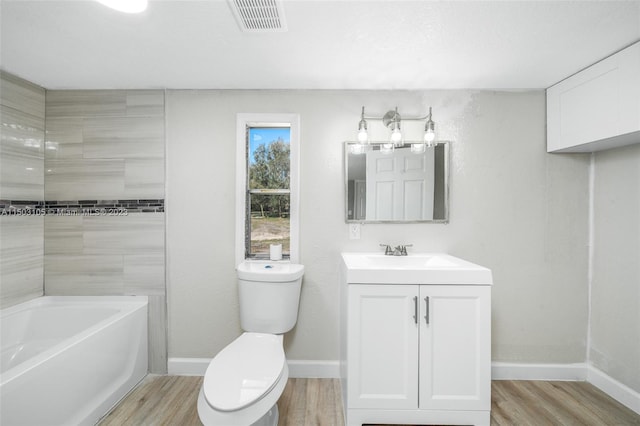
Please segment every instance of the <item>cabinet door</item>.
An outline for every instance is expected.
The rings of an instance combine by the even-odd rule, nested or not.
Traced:
[[[403,409],[416,409],[418,405],[418,382],[416,378],[418,374],[418,325],[414,318],[417,314],[416,307],[419,286],[411,285],[349,285],[348,342],[348,408]]]
[[[586,152],[626,145],[638,142],[640,134],[640,42],[629,47],[591,66],[547,89],[547,152]]]
[[[490,315],[490,286],[428,286],[420,286],[420,409],[490,410],[490,344],[491,340]]]

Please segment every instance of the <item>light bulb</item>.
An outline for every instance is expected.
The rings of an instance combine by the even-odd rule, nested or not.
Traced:
[[[435,133],[433,129],[428,129],[425,131],[424,138],[425,142],[430,143],[432,143],[435,139]]]
[[[392,142],[397,145],[399,143],[402,141],[402,134],[400,130],[399,126],[394,128],[391,134],[391,142]]]
[[[358,126],[358,133],[357,137],[359,142],[368,142],[367,122],[366,122],[364,114],[365,112],[364,107],[363,105],[361,115],[361,119]]]
[[[359,142],[367,142],[368,138],[368,134],[366,128],[363,128],[358,131],[358,133],[357,138]]]
[[[433,108],[429,107],[429,112],[425,126],[424,140],[427,144],[430,147],[434,145],[435,137],[435,124],[432,118],[432,109]]]

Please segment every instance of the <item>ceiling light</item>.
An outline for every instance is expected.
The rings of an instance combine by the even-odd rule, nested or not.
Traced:
[[[148,0],[96,0],[100,3],[108,7],[121,12],[128,13],[138,13],[142,12],[147,8]]]

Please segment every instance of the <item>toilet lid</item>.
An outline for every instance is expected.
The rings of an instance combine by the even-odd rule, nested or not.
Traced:
[[[221,351],[210,363],[205,374],[203,386],[204,395],[207,402],[214,408],[221,411],[233,411],[241,409],[260,399],[273,388],[282,373],[285,359],[282,343],[282,336],[268,334],[247,332],[243,334]]]

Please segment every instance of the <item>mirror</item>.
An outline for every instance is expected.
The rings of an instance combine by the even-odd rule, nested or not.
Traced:
[[[361,144],[357,142],[345,142],[346,223],[404,223],[425,222],[448,223],[448,203],[449,143],[440,141],[434,147],[427,147],[419,142],[407,142],[402,146],[391,149],[391,144],[384,142]]]

